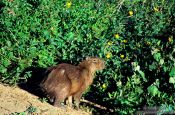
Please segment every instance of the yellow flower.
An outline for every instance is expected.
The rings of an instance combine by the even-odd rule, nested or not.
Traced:
[[[173,37],[171,35],[168,39],[169,42],[172,42],[173,41]]]
[[[132,12],[134,11],[130,11],[128,12],[130,16],[133,16],[134,13]]]
[[[127,40],[123,40],[124,43],[127,43]]]
[[[70,8],[72,4],[72,2],[66,2],[66,8]]]
[[[156,7],[153,8],[155,12],[158,12],[160,10]]]
[[[115,38],[119,39],[118,38],[120,37],[119,34],[115,34],[115,36],[114,34]]]
[[[103,84],[102,87],[104,90],[106,88],[106,84]]]
[[[112,45],[112,42],[110,41],[106,44],[111,45]]]
[[[111,57],[111,53],[107,53],[106,55],[106,59],[107,57],[108,59]]]
[[[124,58],[124,55],[122,54],[119,55],[121,56],[119,57]]]

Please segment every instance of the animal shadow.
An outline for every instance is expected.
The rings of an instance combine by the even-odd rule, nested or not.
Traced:
[[[25,69],[20,76],[21,79],[18,85],[21,89],[26,90],[28,92],[41,98],[44,98],[45,96],[44,91],[43,93],[41,86],[40,88],[40,84],[48,75],[47,71],[46,73],[47,68],[35,67],[29,67]],[[25,77],[27,76],[29,75],[29,77]]]

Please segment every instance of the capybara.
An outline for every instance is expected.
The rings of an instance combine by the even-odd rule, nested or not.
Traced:
[[[48,72],[49,70],[50,72],[43,82],[42,81],[41,86],[42,88],[51,99],[54,99],[54,106],[60,107],[61,106],[61,102],[65,101],[66,98],[68,98],[69,105],[72,106],[72,97],[74,98],[76,107],[79,108],[80,99],[84,91],[92,84],[95,75],[95,71],[104,69],[105,65],[105,63],[102,59],[95,57],[88,57],[83,61],[81,62],[76,66],[70,64],[64,63],[59,64],[55,66],[48,68]]]

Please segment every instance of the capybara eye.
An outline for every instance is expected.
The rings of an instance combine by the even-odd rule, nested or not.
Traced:
[[[96,58],[95,60],[94,58],[93,62],[97,62]]]

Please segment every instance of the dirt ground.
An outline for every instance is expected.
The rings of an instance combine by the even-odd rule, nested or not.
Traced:
[[[45,102],[41,102],[38,98],[38,97],[31,94],[26,91],[21,89],[17,87],[3,86],[5,85],[0,84],[0,115],[8,115],[17,112],[23,112],[27,110],[27,108],[32,107],[36,108],[36,111],[32,114],[37,115],[89,115],[92,113],[88,113],[80,110],[79,111],[71,109],[71,108],[62,109],[54,107],[51,105]]]

